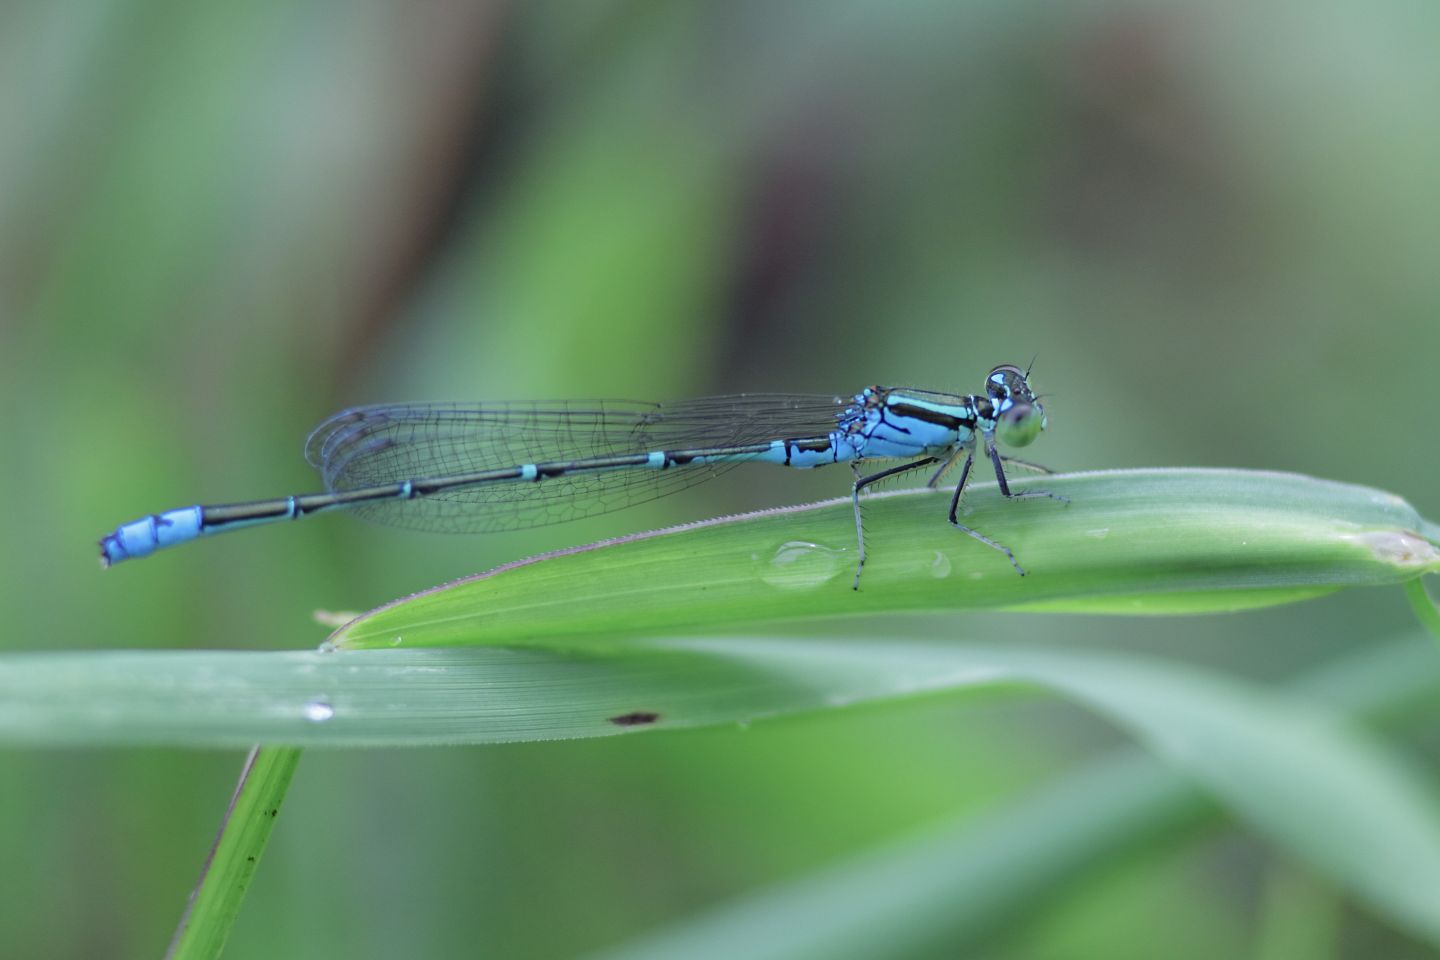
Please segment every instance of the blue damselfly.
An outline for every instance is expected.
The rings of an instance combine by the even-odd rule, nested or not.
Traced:
[[[447,532],[488,532],[545,525],[604,513],[676,492],[742,463],[763,462],[805,469],[846,461],[857,469],[852,491],[858,548],[855,587],[866,562],[860,492],[877,481],[934,465],[929,487],[964,458],[947,517],[953,526],[1005,555],[1020,575],[1025,572],[1009,548],[958,521],[957,510],[978,451],[992,463],[1001,493],[1007,498],[1060,497],[1044,490],[1010,491],[997,443],[1028,446],[1047,425],[1025,370],[1002,364],[987,375],[984,394],[959,395],[904,388],[870,387],[851,397],[786,394],[744,394],[661,404],[615,401],[450,404],[424,403],[357,407],[321,422],[306,441],[306,458],[322,475],[326,491],[237,504],[191,506],[153,514],[121,526],[100,540],[102,563],[110,565],[206,535],[343,508],[367,518],[412,529]],[[906,462],[862,477],[859,463],[900,458]]]

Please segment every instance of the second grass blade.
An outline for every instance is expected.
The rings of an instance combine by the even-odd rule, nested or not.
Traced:
[[[587,638],[697,630],[722,631],[757,622],[880,613],[993,608],[1141,614],[1218,612],[1303,599],[1349,586],[1396,584],[1440,569],[1440,532],[1401,498],[1383,491],[1291,474],[1230,470],[1119,470],[1027,480],[1071,498],[1069,506],[1046,500],[1005,502],[990,485],[972,489],[965,522],[1011,547],[1030,573],[1020,578],[1004,557],[947,525],[948,492],[919,490],[866,498],[865,519],[870,557],[859,592],[850,589],[856,554],[851,504],[844,500],[707,522],[551,554],[439,587],[371,611],[335,633],[332,641],[344,648],[432,646],[549,641],[572,644]]]

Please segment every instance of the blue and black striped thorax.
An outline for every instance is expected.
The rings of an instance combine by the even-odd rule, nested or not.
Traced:
[[[837,429],[832,436],[842,459],[908,457],[932,451],[952,449],[969,441],[983,417],[974,397],[903,388],[872,386],[856,395],[849,406],[837,417]]]
[[[874,458],[903,457],[954,449],[971,443],[977,434],[990,439],[1007,413],[1039,405],[1022,370],[1009,365],[995,368],[986,380],[986,395],[957,395],[909,388],[873,386],[854,396],[850,405],[837,416],[837,429],[831,436],[842,460],[849,456]]]

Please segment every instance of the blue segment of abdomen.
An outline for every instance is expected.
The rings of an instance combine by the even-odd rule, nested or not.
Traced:
[[[102,555],[107,566],[127,559],[145,556],[159,549],[194,539],[203,533],[203,515],[201,506],[190,506],[148,516],[120,526],[116,531],[101,540]]]
[[[828,436],[828,441],[823,448],[812,441],[789,441],[788,466],[800,468],[808,468],[840,462],[846,462],[857,459],[860,454],[853,441],[859,438],[852,438],[834,430]]]
[[[749,462],[764,462],[805,469],[841,462],[846,462],[860,458],[859,444],[864,438],[845,434],[839,431],[833,431],[826,436],[796,439],[775,440],[770,443],[770,448],[762,453],[746,455],[742,458]]]

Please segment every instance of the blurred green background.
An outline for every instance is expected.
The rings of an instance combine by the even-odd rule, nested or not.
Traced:
[[[1052,426],[1032,455],[1055,468],[1218,465],[1299,471],[1387,488],[1440,517],[1432,378],[1440,345],[1440,56],[1440,8],[1425,4],[1094,2],[1071,3],[325,2],[10,2],[0,6],[0,491],[7,505],[0,565],[3,648],[313,648],[324,636],[311,611],[357,609],[540,550],[724,512],[847,493],[849,472],[739,471],[699,491],[586,523],[475,539],[404,533],[339,517],[223,538],[100,574],[97,536],[149,510],[314,489],[298,448],[310,425],[344,405],[387,400],[615,396],[651,400],[747,390],[850,392],[876,381],[972,393],[992,364],[1035,362]],[[1105,723],[1039,695],[931,697],[721,730],[498,748],[307,754],[227,956],[574,956],[967,811],[992,810],[1121,741]],[[154,956],[164,947],[225,807],[240,755],[136,750],[0,753],[0,956]],[[1249,956],[1262,936],[1255,905],[1277,855],[1224,824],[1103,866],[967,956],[1141,957]],[[1138,648],[1270,681],[1411,628],[1399,592],[1364,592],[1249,615],[1187,620],[996,616],[902,621],[904,632]],[[1357,910],[1341,913],[1343,956],[1426,956],[1425,949]],[[1403,745],[1424,765],[1440,746],[1440,713]]]

